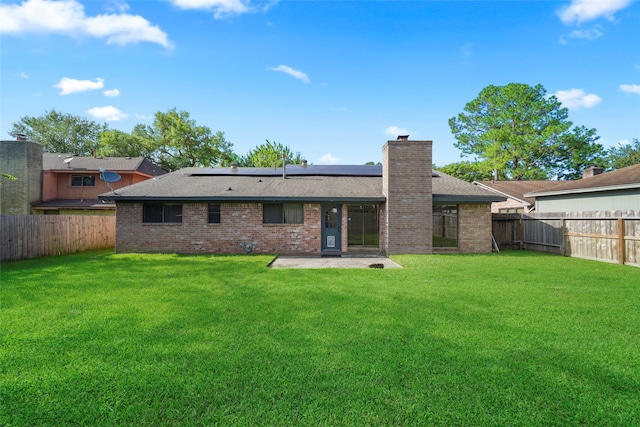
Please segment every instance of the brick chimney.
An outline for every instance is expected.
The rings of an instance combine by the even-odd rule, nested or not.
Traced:
[[[382,250],[389,254],[415,254],[432,253],[432,141],[415,141],[401,136],[396,140],[387,141],[383,148],[383,193],[386,199],[384,211],[384,218],[381,224],[382,232]]]
[[[582,179],[587,178],[595,176],[603,173],[604,172],[604,168],[595,166],[591,166],[591,167],[584,169],[582,173]]]

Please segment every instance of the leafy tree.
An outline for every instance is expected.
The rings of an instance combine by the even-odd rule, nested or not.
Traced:
[[[293,153],[290,147],[284,145],[267,139],[266,143],[259,145],[244,156],[238,159],[238,165],[246,167],[269,167],[282,166],[283,154],[287,164],[301,164],[302,160],[301,154],[299,152]]]
[[[44,152],[58,152],[89,156],[93,155],[98,146],[98,138],[101,132],[106,129],[106,125],[101,125],[85,118],[69,114],[64,114],[53,109],[45,112],[44,116],[37,117],[23,116],[18,122],[13,123],[8,133],[15,137],[19,134],[25,134],[29,140],[43,145]]]
[[[153,124],[149,126],[139,125],[134,130],[136,135],[144,140],[144,144],[149,144],[153,149],[150,159],[167,170],[174,170],[186,167],[201,166],[213,166],[230,164],[233,160],[232,143],[225,140],[224,133],[219,131],[214,134],[208,127],[196,125],[195,120],[191,119],[189,113],[184,111],[179,112],[174,108],[166,112],[156,112]]]
[[[605,152],[603,146],[595,142],[600,138],[596,134],[595,129],[588,129],[583,126],[576,127],[570,132],[562,134],[559,138],[559,143],[556,149],[556,153],[555,166],[549,168],[550,172],[559,179],[566,180],[581,179],[583,170],[593,165],[603,165],[606,161],[604,158]]]
[[[463,155],[475,156],[482,162],[486,162],[490,167],[504,173],[507,178],[516,180],[531,179],[545,179],[566,170],[569,176],[602,146],[590,147],[597,138],[594,130],[587,130],[583,128],[569,132],[572,124],[568,119],[568,110],[563,108],[555,96],[547,97],[545,89],[539,84],[534,87],[524,84],[512,83],[505,86],[489,86],[483,89],[477,98],[466,104],[464,112],[449,120],[449,125],[456,140],[455,146],[461,150]]]
[[[490,180],[494,178],[494,173],[490,165],[486,162],[478,162],[460,161],[462,162],[453,163],[440,167],[434,166],[434,169],[463,180],[469,182],[486,180]],[[505,179],[504,173],[498,178]]]
[[[378,163],[371,161],[367,162],[366,161],[365,165],[381,165],[381,162],[376,162]]]
[[[634,138],[630,144],[621,144],[608,150],[607,155],[607,162],[610,168],[614,169],[618,169],[638,164],[640,164],[640,141],[638,138]]]
[[[146,136],[144,125],[138,124],[130,134],[119,130],[106,130],[101,133],[99,137],[99,147],[97,151],[98,155],[106,157],[144,157],[148,159],[153,159],[155,147],[154,141]]]

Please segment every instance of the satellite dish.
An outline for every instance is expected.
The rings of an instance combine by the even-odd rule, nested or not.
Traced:
[[[99,168],[100,174],[100,178],[104,181],[114,194],[117,194],[113,188],[111,187],[110,183],[114,183],[120,181],[121,177],[118,173],[109,171],[107,171],[103,168]]]
[[[73,157],[68,157],[63,160],[63,162],[68,166],[66,167],[70,167],[70,162],[75,158]]]
[[[101,172],[100,176],[102,180],[108,183],[112,183],[117,182],[121,179],[121,177],[118,173],[114,172],[106,171],[101,171]]]

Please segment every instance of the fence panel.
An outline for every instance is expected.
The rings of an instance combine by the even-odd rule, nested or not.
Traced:
[[[493,237],[500,250],[515,250],[522,249],[523,239],[523,228],[520,214],[492,214],[492,231]]]
[[[61,215],[4,215],[0,216],[0,230],[2,234],[0,249],[0,262],[4,262],[84,251],[111,248],[115,246],[115,216]]]
[[[630,265],[640,267],[640,210],[627,210],[625,211],[605,211],[531,214],[521,215],[517,218],[508,218],[503,215],[494,214],[493,223],[494,236],[504,230],[515,227],[517,222],[522,224],[522,249],[554,253],[569,256],[606,262]],[[512,243],[505,239],[506,248],[512,249]]]

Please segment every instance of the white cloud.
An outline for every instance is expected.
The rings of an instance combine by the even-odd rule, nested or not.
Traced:
[[[272,67],[271,70],[274,71],[282,72],[291,76],[306,83],[309,83],[310,81],[308,77],[304,72],[297,70],[285,65],[280,65],[277,67]]]
[[[115,88],[114,89],[110,89],[106,90],[103,91],[103,95],[106,97],[116,97],[120,95],[120,93],[119,89]]]
[[[105,9],[109,11],[123,13],[130,9],[130,7],[126,2],[118,0],[109,0],[105,6]]]
[[[28,79],[29,77],[29,75],[28,74],[24,72],[21,72],[15,75],[17,76],[24,79]]]
[[[623,84],[619,87],[621,91],[628,93],[640,94],[640,85],[635,84],[631,84],[627,85],[628,84]]]
[[[568,36],[570,38],[593,40],[597,39],[603,35],[603,33],[600,26],[594,26],[596,27],[586,30],[575,30],[571,32]]]
[[[85,15],[84,6],[75,0],[63,0],[59,1],[43,0],[27,0],[20,4],[0,5],[0,20],[2,24],[0,32],[5,34],[52,33],[76,36],[90,36],[100,38],[106,38],[108,44],[114,43],[123,45],[129,43],[145,41],[159,44],[167,48],[171,47],[167,34],[158,27],[153,25],[141,16],[125,14],[107,14],[91,17]]]
[[[331,153],[327,153],[320,158],[319,161],[320,164],[336,164],[340,162],[340,159],[332,155]]]
[[[613,20],[615,12],[625,8],[631,4],[631,0],[572,0],[572,2],[557,13],[563,23],[567,25],[577,24],[594,20],[603,17],[609,20]]]
[[[183,9],[195,9],[200,10],[213,11],[216,19],[224,18],[226,16],[236,14],[240,14],[252,11],[253,10],[249,5],[249,1],[235,0],[171,0],[174,5]]]
[[[391,137],[396,137],[400,135],[407,135],[411,132],[403,128],[400,128],[396,126],[390,126],[385,129],[385,134]]]
[[[149,120],[154,118],[154,116],[152,115],[145,115],[137,113],[135,113],[134,116],[136,119],[145,120]]]
[[[104,79],[100,78],[97,78],[96,81],[84,80],[80,80],[63,77],[58,84],[53,86],[62,90],[58,95],[68,95],[73,93],[77,93],[84,92],[89,90],[93,90],[102,89],[104,86]]]
[[[583,89],[571,89],[567,90],[559,90],[554,94],[559,101],[563,104],[563,106],[569,109],[590,108],[600,103],[602,99],[598,96],[594,94],[587,94]]]
[[[103,107],[97,107],[87,110],[87,113],[91,116],[98,119],[103,119],[106,121],[118,121],[129,117],[129,115],[121,111],[117,108],[112,106],[107,106]]]

